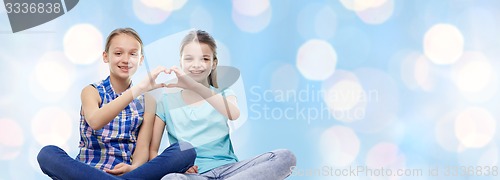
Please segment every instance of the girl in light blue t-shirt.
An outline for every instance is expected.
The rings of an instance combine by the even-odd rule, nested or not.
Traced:
[[[175,73],[178,79],[177,83],[167,85],[167,88],[177,87],[183,89],[178,93],[163,94],[158,101],[150,154],[151,158],[157,155],[163,131],[166,126],[170,143],[185,141],[191,143],[195,148],[197,155],[194,166],[185,173],[168,174],[162,179],[283,179],[290,175],[292,167],[296,162],[295,156],[289,150],[277,150],[265,153],[250,159],[241,161],[235,156],[229,134],[228,120],[237,120],[240,114],[237,104],[237,99],[233,91],[229,89],[219,89],[217,81],[216,72],[218,61],[216,54],[216,44],[213,38],[205,31],[197,30],[189,33],[183,40],[181,46],[181,65],[180,69],[175,66],[166,71]]]

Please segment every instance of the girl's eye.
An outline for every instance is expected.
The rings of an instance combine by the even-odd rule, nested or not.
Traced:
[[[120,54],[121,56],[121,52],[115,52],[115,55],[119,56]]]
[[[137,56],[137,53],[131,53],[132,56]]]
[[[210,59],[208,58],[203,59],[206,61],[210,61]]]

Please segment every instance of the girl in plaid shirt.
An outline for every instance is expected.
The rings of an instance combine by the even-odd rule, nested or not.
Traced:
[[[107,39],[103,58],[104,62],[109,64],[110,74],[106,79],[83,88],[81,95],[82,105],[80,115],[80,151],[76,159],[71,158],[59,147],[50,145],[42,148],[37,158],[43,172],[54,179],[159,179],[166,174],[176,172],[184,172],[193,165],[195,157],[195,151],[189,143],[180,142],[172,145],[166,149],[159,155],[149,161],[149,148],[151,140],[156,107],[155,100],[145,92],[165,86],[164,84],[156,84],[155,80],[160,73],[168,71],[163,67],[158,67],[147,77],[137,85],[132,86],[131,77],[144,60],[142,41],[136,31],[130,28],[120,28],[111,32]]]

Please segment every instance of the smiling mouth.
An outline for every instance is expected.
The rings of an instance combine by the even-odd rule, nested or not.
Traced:
[[[125,66],[118,66],[121,70],[125,71],[129,71],[127,70],[131,69],[131,67]]]
[[[190,71],[191,74],[196,74],[194,75],[198,74],[201,74],[205,71]]]

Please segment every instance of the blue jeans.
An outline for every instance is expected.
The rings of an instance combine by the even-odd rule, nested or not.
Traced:
[[[196,155],[194,148],[188,143],[181,142],[173,144],[162,152],[160,155],[137,168],[120,176],[115,176],[72,158],[59,147],[51,145],[43,147],[37,157],[38,162],[43,172],[53,179],[59,179],[63,180],[70,179],[74,180],[83,179],[115,180],[120,179],[159,179],[169,173],[178,173],[185,172],[189,167],[193,166]]]
[[[296,165],[296,158],[293,153],[288,150],[277,150],[265,153],[250,159],[234,163],[227,164],[213,169],[201,174],[186,174],[176,173],[168,174],[161,179],[164,180],[178,179],[183,180],[201,180],[232,179],[236,180],[245,179],[252,179],[256,180],[265,179],[274,179],[272,180],[284,179],[291,174],[291,167]]]

